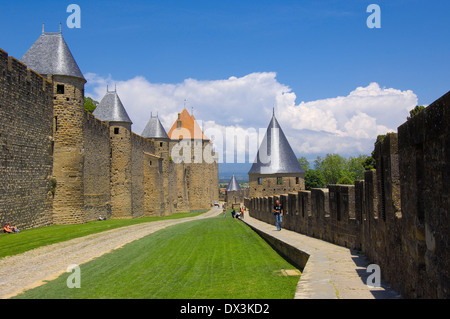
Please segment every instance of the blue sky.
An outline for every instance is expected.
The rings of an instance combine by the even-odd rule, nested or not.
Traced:
[[[416,103],[428,105],[450,90],[450,48],[449,1],[388,0],[260,1],[96,1],[10,1],[2,3],[0,14],[0,48],[19,59],[40,35],[43,22],[47,32],[57,32],[61,20],[63,35],[87,81],[86,94],[100,100],[107,84],[117,85],[119,94],[133,121],[137,134],[143,129],[150,112],[158,112],[168,130],[174,115],[181,110],[185,98],[197,117],[208,125],[244,129],[248,127],[265,128],[270,120],[270,111],[275,107],[281,124],[296,153],[311,159],[318,155],[335,152],[350,155],[371,153],[375,136],[384,129],[394,130],[406,119],[407,109]],[[81,7],[81,29],[68,29],[66,7],[73,2]],[[368,29],[366,7],[373,2],[381,7],[381,29]],[[388,110],[393,110],[391,119],[382,119]],[[368,110],[368,105],[374,108],[381,107],[376,111]]]

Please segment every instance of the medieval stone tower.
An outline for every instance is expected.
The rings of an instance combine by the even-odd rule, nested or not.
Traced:
[[[178,194],[178,204],[182,206],[177,209],[186,209],[189,204],[191,210],[196,210],[208,208],[211,203],[218,197],[218,188],[208,187],[205,185],[218,185],[218,164],[217,155],[213,149],[212,143],[209,138],[204,135],[194,116],[189,114],[187,110],[183,109],[169,131],[168,135],[174,143],[171,149],[172,158],[177,164]]]
[[[0,160],[0,193],[5,194],[0,199],[0,222],[9,221],[23,229],[48,225],[82,223],[102,217],[118,219],[148,216],[158,216],[207,208],[218,198],[218,176],[217,161],[207,162],[203,161],[205,150],[212,149],[210,141],[205,137],[198,139],[193,134],[192,144],[201,146],[200,156],[189,157],[196,163],[179,165],[172,158],[171,150],[180,142],[171,140],[157,117],[152,116],[142,136],[132,132],[132,122],[116,90],[107,92],[92,115],[84,109],[84,86],[86,82],[61,33],[49,33],[44,31],[19,62],[0,49],[0,138],[1,155]],[[184,180],[177,180],[180,171]]]
[[[132,189],[131,180],[131,166],[132,160],[131,149],[131,127],[132,123],[116,91],[109,91],[107,88],[107,92],[93,113],[95,117],[104,122],[108,122],[111,147],[111,173],[110,177],[111,183],[111,218],[128,218],[132,217],[132,198],[131,193]]]
[[[84,151],[83,142],[84,96],[84,86],[86,82],[66,43],[63,38],[61,33],[47,33],[43,30],[42,34],[21,59],[21,62],[47,78],[53,84],[53,105],[54,131],[53,138],[54,142],[53,151],[54,162],[53,169],[53,176],[56,180],[58,185],[53,200],[53,223],[60,224],[86,221],[86,216],[80,213],[83,209],[83,155]]]
[[[249,172],[249,198],[253,197],[270,196],[288,193],[305,189],[304,177],[305,173],[293,151],[274,114],[269,124],[263,140],[258,150],[257,156]]]
[[[173,143],[168,136],[166,131],[160,121],[158,116],[154,116],[151,113],[150,118],[141,135],[146,138],[154,141],[155,149],[155,156],[149,167],[157,165],[158,174],[163,174],[159,178],[159,182],[162,187],[162,192],[155,188],[147,189],[145,195],[145,201],[148,203],[150,211],[156,211],[157,207],[151,207],[151,202],[154,202],[156,198],[160,199],[164,211],[166,215],[176,212],[177,204],[177,173],[175,164],[172,160],[170,154],[171,147]]]

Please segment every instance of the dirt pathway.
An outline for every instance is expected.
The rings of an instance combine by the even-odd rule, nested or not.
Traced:
[[[222,211],[219,207],[215,207],[209,211],[196,217],[160,221],[128,226],[83,237],[51,245],[38,248],[21,254],[0,259],[0,298],[4,299],[12,297],[24,291],[38,286],[43,284],[47,281],[55,279],[62,274],[67,272],[67,267],[73,264],[80,265],[111,251],[159,230],[170,226],[194,220],[202,219],[216,216]]]

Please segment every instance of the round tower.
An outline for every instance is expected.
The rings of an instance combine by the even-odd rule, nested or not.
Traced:
[[[56,181],[56,187],[53,202],[53,223],[60,224],[82,223],[86,221],[84,209],[83,168],[84,151],[83,142],[84,94],[84,85],[86,81],[62,36],[61,30],[57,33],[47,33],[43,30],[42,34],[21,59],[22,62],[35,71],[48,78],[53,84],[53,100],[54,114],[53,137],[54,144],[53,151],[53,177]]]
[[[258,150],[257,156],[251,168],[248,173],[249,177],[249,197],[260,197],[284,194],[301,190],[305,188],[304,180],[305,172],[301,166],[279,124],[274,114],[269,124],[263,140]]]
[[[132,195],[132,172],[131,170],[132,158],[131,127],[132,123],[118,95],[116,90],[109,92],[108,88],[106,93],[92,114],[100,120],[109,123],[110,131],[111,163],[110,184],[111,182],[111,218],[118,219],[133,218]]]
[[[159,178],[162,185],[162,190],[163,204],[162,211],[164,215],[170,215],[175,212],[175,210],[177,203],[177,189],[176,180],[177,180],[175,167],[170,155],[170,139],[166,132],[157,115],[155,116],[151,114],[150,118],[141,134],[144,138],[151,139],[153,142],[155,153],[159,158],[158,162],[160,167]],[[153,198],[149,199],[146,198],[145,207],[146,205],[145,213],[153,213],[154,207],[158,207],[153,202]],[[157,186],[153,185],[149,186],[154,190]],[[146,194],[152,194],[152,191],[147,191]]]

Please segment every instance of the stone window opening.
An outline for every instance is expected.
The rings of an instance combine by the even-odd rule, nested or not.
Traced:
[[[258,185],[262,185],[262,178],[260,178],[262,177],[258,178]]]
[[[119,134],[119,128],[115,127],[117,128],[114,128],[114,134]]]
[[[59,84],[57,86],[57,94],[64,94],[65,89],[64,86],[65,85]]]
[[[282,185],[283,184],[282,177],[277,177],[277,185]]]

